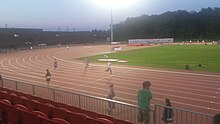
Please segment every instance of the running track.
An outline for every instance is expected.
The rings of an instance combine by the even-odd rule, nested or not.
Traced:
[[[141,88],[143,80],[149,80],[152,84],[153,99],[152,104],[164,104],[164,98],[170,98],[174,107],[176,107],[194,111],[201,112],[213,115],[220,112],[220,73],[197,73],[189,71],[188,72],[182,71],[158,70],[153,69],[136,67],[118,66],[114,65],[112,66],[113,72],[113,76],[104,71],[107,67],[103,64],[94,64],[93,62],[85,72],[84,68],[84,64],[79,61],[73,60],[73,58],[98,54],[109,51],[112,46],[102,45],[104,46],[82,46],[70,47],[68,51],[64,48],[54,48],[37,50],[33,50],[7,54],[0,54],[0,72],[3,77],[7,77],[19,80],[27,81],[33,83],[46,84],[45,79],[46,69],[49,69],[52,75],[51,86],[62,88],[67,88],[75,92],[104,97],[108,94],[108,87],[110,84],[114,84],[117,98],[115,99],[137,105],[136,94],[139,88]],[[53,70],[53,62],[56,57],[58,64],[58,69]],[[123,49],[134,49],[135,47],[122,46]]]

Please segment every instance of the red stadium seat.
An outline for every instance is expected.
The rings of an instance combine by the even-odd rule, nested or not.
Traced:
[[[21,112],[22,120],[22,124],[31,124],[29,123],[34,124],[40,124],[40,121],[37,115],[33,114],[33,113],[28,111],[22,110],[19,109],[20,114]]]
[[[37,110],[33,111],[32,112],[32,113],[38,116],[48,117],[47,116],[47,115],[40,111],[35,111]]]
[[[16,94],[18,92],[16,91],[8,88],[4,88],[5,91],[10,94],[13,93],[11,94]]]
[[[95,119],[98,118],[98,113],[96,112],[83,109],[82,108],[82,113],[83,113],[89,116],[90,117]]]
[[[4,94],[8,92],[5,91],[0,91],[0,99],[3,99],[4,98]]]
[[[2,99],[1,102],[4,103],[8,104],[12,104],[9,100],[5,99]]]
[[[70,106],[68,107],[70,111],[77,113],[82,113],[82,109],[78,107],[72,106]]]
[[[67,112],[68,115],[68,119],[67,119],[70,123],[75,124],[86,124],[89,122],[87,120],[88,116],[82,113]]]
[[[25,101],[24,99],[25,105],[30,111],[37,110],[37,104],[40,103],[39,101],[35,100],[26,99]]]
[[[59,118],[53,118],[53,120],[59,124],[72,124],[67,121],[63,119]]]
[[[17,108],[15,108],[17,107],[10,104],[4,104],[6,109],[6,113],[7,121],[9,124],[17,124],[21,118],[20,114]]]
[[[45,104],[44,100],[45,101],[44,99],[36,96],[32,96],[34,97],[31,99],[38,101],[43,104],[44,102]]]
[[[21,109],[22,110],[28,111],[28,108],[26,106],[19,104],[17,104],[15,105],[17,109]]]
[[[88,122],[88,124],[105,124],[105,123],[99,120],[92,118],[88,117],[90,118],[87,118]]]
[[[18,96],[14,97],[14,104],[20,104],[25,105],[25,101],[27,98],[23,96]]]
[[[0,122],[6,122],[6,109],[4,104],[11,104],[11,102],[5,99],[2,99],[0,102]]]
[[[52,119],[46,118],[48,117],[38,116],[39,120],[40,120],[40,124],[60,124],[58,123]]]
[[[42,112],[48,116],[49,117],[50,117],[51,111],[50,106],[46,104],[38,103],[37,106],[37,110],[41,111]]]
[[[105,115],[101,114],[100,113],[98,117],[100,118],[104,118],[109,120],[113,123],[115,124],[116,123],[116,119],[112,116]]]
[[[68,110],[63,108],[51,107],[51,116],[49,117],[54,118],[58,118],[67,119],[67,112]]]
[[[6,99],[10,101],[12,103],[14,103],[14,99],[15,95],[13,94],[11,94],[5,93],[3,97],[5,98],[3,99]]]
[[[109,120],[105,118],[98,118],[96,119],[104,123],[105,124],[115,124]]]

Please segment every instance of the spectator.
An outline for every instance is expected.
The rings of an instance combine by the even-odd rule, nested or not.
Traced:
[[[163,117],[162,120],[166,123],[173,122],[173,117],[174,113],[173,115],[173,109],[169,107],[172,107],[170,100],[171,99],[165,99],[165,105],[163,113]]]
[[[49,69],[45,70],[47,71],[46,76],[45,74],[47,85],[48,87],[51,79],[51,72],[50,74]]]
[[[143,84],[143,88],[141,88],[138,92],[137,96],[138,100],[138,122],[146,124],[149,124],[150,120],[150,112],[149,114],[150,107],[150,103],[153,97],[152,96],[151,90],[150,89],[151,83],[148,81],[144,81]]]
[[[214,124],[220,124],[220,113],[219,113],[215,115],[213,119],[214,120]]]
[[[110,88],[109,94],[107,95],[107,99],[113,100],[115,96],[114,87],[113,83],[112,85],[109,86]],[[108,110],[108,114],[111,115],[112,115],[113,110],[115,107],[115,103],[110,101],[108,103],[108,108],[109,106]]]

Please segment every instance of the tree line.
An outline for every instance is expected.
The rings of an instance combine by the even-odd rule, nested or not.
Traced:
[[[210,40],[208,41],[216,40],[220,40],[220,8],[217,7],[213,8],[208,7],[210,8],[204,8],[199,11],[200,12],[192,11],[180,10],[172,12],[169,11],[159,15],[143,15],[139,17],[132,17],[128,18],[123,22],[118,23],[113,26],[114,32],[114,40],[117,41],[121,41],[130,39],[143,38],[174,38],[175,41],[198,40]]]

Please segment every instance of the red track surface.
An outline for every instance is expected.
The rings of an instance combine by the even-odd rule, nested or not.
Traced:
[[[112,46],[78,46],[76,47],[70,47],[68,51],[64,48],[54,48],[39,50],[33,50],[8,54],[0,54],[0,72],[3,77],[9,77],[18,80],[22,80],[34,83],[44,84],[46,85],[45,79],[46,69],[49,69],[52,75],[51,85],[55,87],[64,88],[68,88],[76,92],[98,96],[105,97],[108,92],[108,88],[109,84],[114,84],[117,97],[117,100],[131,103],[137,105],[136,94],[139,88],[141,88],[143,80],[149,80],[152,84],[153,99],[152,104],[164,104],[164,98],[170,98],[174,107],[210,114],[215,114],[220,112],[220,74],[202,73],[167,70],[159,70],[137,67],[117,66],[113,64],[112,68],[113,70],[113,76],[103,70],[106,70],[106,65],[92,63],[86,71],[84,69],[84,65],[82,62],[73,60],[73,58],[98,54],[109,51]],[[55,57],[58,61],[58,69],[53,70],[53,63]],[[132,49],[137,47],[122,46],[123,49]]]

